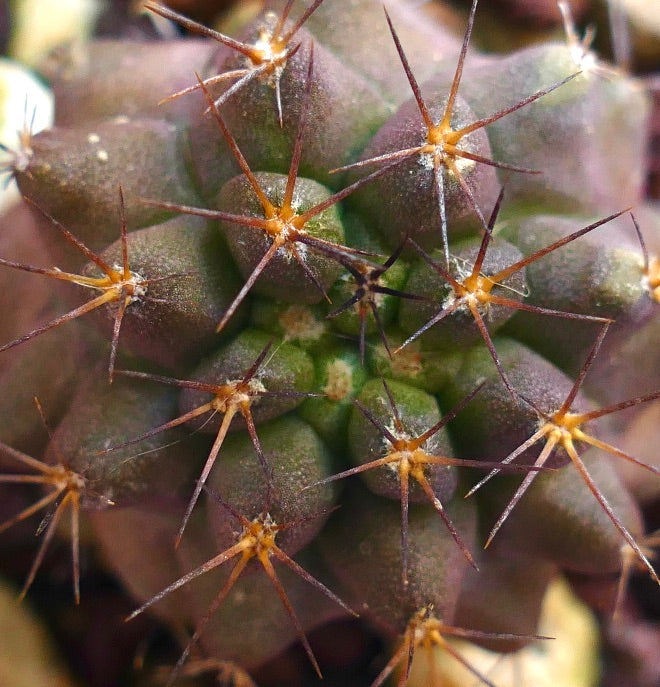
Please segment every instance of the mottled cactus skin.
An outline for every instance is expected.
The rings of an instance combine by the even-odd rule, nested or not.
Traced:
[[[642,205],[650,103],[642,84],[624,73],[591,71],[560,41],[502,56],[479,55],[471,48],[447,124],[454,132],[583,70],[566,84],[473,132],[456,146],[472,155],[528,169],[519,173],[439,150],[431,137],[445,113],[462,40],[399,0],[388,2],[388,19],[376,0],[325,0],[282,49],[296,48],[279,67],[251,79],[224,101],[222,93],[252,68],[250,58],[208,37],[146,42],[101,40],[78,48],[77,59],[48,67],[56,98],[56,126],[32,138],[28,166],[12,171],[30,202],[14,216],[41,240],[39,255],[30,256],[28,231],[11,254],[0,236],[2,345],[99,295],[65,284],[29,302],[29,318],[10,303],[36,275],[16,274],[14,261],[98,279],[100,260],[139,284],[86,316],[0,352],[0,467],[5,475],[31,471],[18,451],[81,476],[76,505],[89,515],[97,547],[139,605],[238,542],[246,521],[284,526],[276,544],[388,640],[403,634],[414,615],[430,605],[445,624],[496,634],[481,643],[500,650],[515,650],[535,633],[543,591],[560,570],[614,580],[621,568],[621,546],[644,535],[640,509],[603,451],[575,438],[576,458],[551,432],[527,447],[525,442],[566,411],[587,416],[598,408],[648,407],[658,396],[657,340],[647,334],[631,349],[639,331],[658,331],[658,267],[640,245],[627,208],[633,207],[650,249],[660,228],[660,216]],[[349,616],[346,608],[302,578],[267,549],[291,609],[257,561],[252,560],[207,624],[205,617],[223,585],[233,584],[230,559],[153,604],[153,612],[175,629],[204,626],[195,651],[255,671],[312,630],[318,645],[326,622]],[[272,3],[238,37],[250,43],[276,24],[284,3]],[[487,549],[481,547],[524,476],[533,481]],[[517,472],[503,469],[467,499],[463,495],[523,444]],[[239,75],[157,105],[158,100],[231,69]],[[210,474],[181,536],[185,510],[209,456]],[[538,252],[610,214],[622,214],[543,256]],[[574,470],[581,454],[609,515]],[[37,395],[53,429],[49,440],[32,403]],[[444,246],[438,192],[443,187],[449,244]],[[338,201],[332,195],[372,173],[375,177]],[[259,274],[253,274],[278,236],[283,242]],[[280,36],[308,6],[295,1]],[[112,384],[106,370],[111,339],[117,350]],[[215,329],[232,303],[238,305],[219,333]],[[420,151],[400,159],[389,154],[417,146]],[[607,430],[607,441],[615,444],[621,422]],[[90,249],[76,248],[57,222]],[[592,438],[605,417],[583,429]],[[606,381],[626,378],[620,393]],[[646,361],[638,384],[636,357]],[[660,494],[656,457],[653,491]],[[525,635],[500,641],[497,632]],[[410,74],[421,84],[415,100]],[[526,472],[535,461],[549,470]]]

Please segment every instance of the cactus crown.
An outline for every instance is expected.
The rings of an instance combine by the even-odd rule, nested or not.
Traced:
[[[462,43],[435,27],[422,28],[416,15],[400,4],[313,0],[292,20],[295,0],[288,0],[232,38],[152,1],[144,7],[205,39],[125,45],[111,40],[89,45],[88,72],[53,80],[65,122],[68,97],[77,103],[73,119],[40,134],[22,133],[21,146],[0,169],[15,176],[59,266],[51,269],[0,257],[0,266],[100,292],[43,324],[38,312],[32,330],[0,346],[0,353],[16,347],[19,368],[0,368],[9,385],[29,368],[35,395],[47,384],[62,390],[57,423],[43,454],[27,455],[18,434],[0,433],[1,453],[30,474],[2,474],[1,483],[43,485],[49,491],[0,525],[0,531],[44,509],[55,507],[22,593],[31,585],[66,507],[71,510],[75,599],[79,601],[79,512],[88,511],[103,552],[142,604],[129,618],[151,608],[169,622],[195,628],[168,680],[173,683],[196,645],[213,660],[234,661],[251,672],[299,639],[317,676],[322,672],[307,634],[356,608],[377,631],[404,639],[371,687],[379,687],[401,663],[400,686],[407,682],[415,650],[437,644],[487,686],[494,683],[445,639],[452,636],[516,647],[535,640],[541,593],[560,568],[593,576],[622,573],[621,539],[659,584],[641,535],[640,511],[612,468],[591,455],[600,450],[657,474],[659,470],[598,435],[589,423],[627,409],[641,409],[660,396],[619,352],[652,329],[660,295],[658,260],[650,255],[635,215],[632,219],[641,250],[632,247],[619,218],[642,199],[642,182],[619,171],[641,165],[635,154],[645,146],[647,98],[631,77],[593,61],[589,36],[578,38],[566,3],[560,3],[569,43],[524,49],[506,58],[467,55],[478,2],[472,2]],[[57,355],[82,362],[54,380],[36,340],[70,321],[72,343],[58,344]],[[611,369],[630,378],[628,400],[615,400],[595,382],[594,368],[620,357]],[[136,83],[107,77],[108,65],[127,49],[143,55]],[[512,605],[510,581],[523,574],[540,582],[513,600],[522,612],[494,620],[488,609]],[[84,315],[110,338],[107,381],[89,361],[107,355],[108,342],[71,322]],[[384,50],[365,51],[350,37],[355,25]],[[163,47],[186,55],[186,68],[161,64]],[[631,142],[625,153],[603,153],[620,139]],[[95,78],[110,92],[86,99]],[[186,585],[192,602],[180,604],[173,593]],[[518,487],[503,474],[524,472]],[[113,227],[118,188],[120,232]],[[357,475],[340,494],[336,482]],[[570,462],[582,479],[565,476]],[[309,584],[323,593],[310,600]],[[153,93],[152,81],[170,91]],[[488,471],[475,481],[473,467]]]

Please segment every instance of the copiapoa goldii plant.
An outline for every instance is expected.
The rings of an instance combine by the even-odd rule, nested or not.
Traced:
[[[437,645],[489,687],[496,684],[446,639],[455,636],[510,652],[528,643],[553,641],[537,632],[541,600],[550,581],[562,572],[596,583],[627,579],[631,555],[658,584],[638,505],[610,457],[644,471],[658,494],[658,459],[638,457],[626,447],[625,419],[655,406],[660,383],[636,364],[657,351],[658,261],[651,253],[659,218],[642,201],[650,103],[641,81],[597,59],[579,39],[563,2],[568,38],[499,56],[480,54],[469,44],[479,3],[472,1],[463,40],[400,0],[291,0],[268,3],[234,35],[221,33],[152,0],[144,12],[188,31],[188,38],[92,41],[50,61],[46,70],[56,98],[56,126],[32,136],[27,128],[2,167],[15,178],[26,201],[14,211],[26,230],[16,254],[0,254],[2,290],[9,295],[25,279],[39,295],[26,318],[2,301],[0,479],[7,491],[33,484],[40,490],[5,519],[3,531],[44,512],[42,538],[20,596],[37,581],[65,511],[70,511],[74,598],[81,601],[80,516],[104,559],[136,601],[129,623],[148,609],[177,632],[182,652],[164,682],[188,679],[205,659],[241,684],[269,679],[266,666],[297,640],[303,645],[311,684],[325,673],[319,653],[337,621],[355,617],[395,647],[370,666],[364,685],[407,684],[416,655]],[[38,241],[40,255],[22,258],[22,241]],[[513,593],[508,579],[531,581]]]

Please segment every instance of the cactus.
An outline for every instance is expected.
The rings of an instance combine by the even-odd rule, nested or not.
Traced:
[[[40,296],[20,320],[12,302],[2,302],[0,468],[5,491],[36,483],[42,490],[5,518],[2,532],[44,510],[41,542],[20,596],[35,583],[66,510],[70,511],[74,600],[80,602],[80,517],[86,515],[98,551],[135,600],[131,621],[148,609],[182,636],[182,651],[166,682],[193,675],[202,656],[241,685],[298,639],[317,677],[324,669],[318,650],[331,636],[332,621],[355,616],[396,647],[364,681],[378,687],[402,664],[398,685],[406,685],[415,654],[438,646],[486,686],[495,684],[446,639],[455,636],[509,652],[536,641],[542,594],[559,571],[578,573],[595,585],[609,578],[614,605],[617,575],[628,578],[631,556],[660,584],[647,547],[640,507],[604,453],[648,471],[657,497],[659,464],[636,457],[622,444],[622,416],[646,410],[660,397],[658,380],[639,373],[627,350],[652,358],[658,313],[658,260],[649,253],[659,220],[643,202],[644,151],[648,148],[649,98],[639,80],[596,59],[579,40],[563,3],[569,41],[538,45],[503,56],[479,54],[469,45],[478,2],[472,1],[463,41],[398,0],[383,8],[374,0],[271,2],[233,38],[153,1],[145,9],[196,34],[194,38],[142,41],[99,39],[46,66],[56,97],[56,125],[36,135],[26,130],[1,167],[15,178],[26,201],[16,212],[16,255],[0,254],[1,291],[12,296],[26,279]],[[607,380],[624,378],[626,388],[612,389]],[[40,255],[23,258],[37,239]]]

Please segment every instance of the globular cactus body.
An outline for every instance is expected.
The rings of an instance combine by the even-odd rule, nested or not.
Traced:
[[[476,0],[463,44],[397,1],[384,13],[372,0],[328,0],[305,6],[268,7],[237,40],[206,29],[154,2],[148,7],[207,38],[137,43],[106,41],[85,46],[83,62],[49,69],[57,101],[57,127],[31,137],[28,164],[12,170],[58,267],[0,259],[0,267],[22,279],[51,279],[94,290],[91,298],[49,310],[26,336],[6,327],[14,361],[1,369],[3,388],[42,396],[43,414],[58,421],[44,453],[30,435],[41,432],[39,414],[11,432],[1,429],[3,482],[41,482],[48,490],[36,505],[69,504],[74,512],[74,576],[78,585],[77,511],[88,511],[101,548],[134,597],[174,626],[195,628],[176,670],[194,650],[256,670],[298,638],[317,673],[321,672],[306,633],[356,611],[387,637],[403,636],[403,644],[374,683],[379,686],[401,661],[407,666],[416,647],[455,635],[509,651],[535,639],[541,597],[558,569],[596,576],[619,571],[624,539],[657,582],[651,562],[637,543],[642,531],[640,512],[602,453],[640,462],[597,437],[596,419],[658,400],[658,391],[585,394],[601,357],[611,356],[657,318],[657,271],[625,210],[641,201],[649,101],[637,81],[616,71],[609,80],[577,63],[570,46],[556,44],[523,50],[506,57],[467,56]],[[84,355],[75,371],[69,358],[79,337]],[[28,579],[30,585],[45,554],[42,547]],[[642,234],[656,230],[646,213]],[[613,375],[635,365],[626,357]],[[29,506],[8,523],[33,515]]]

